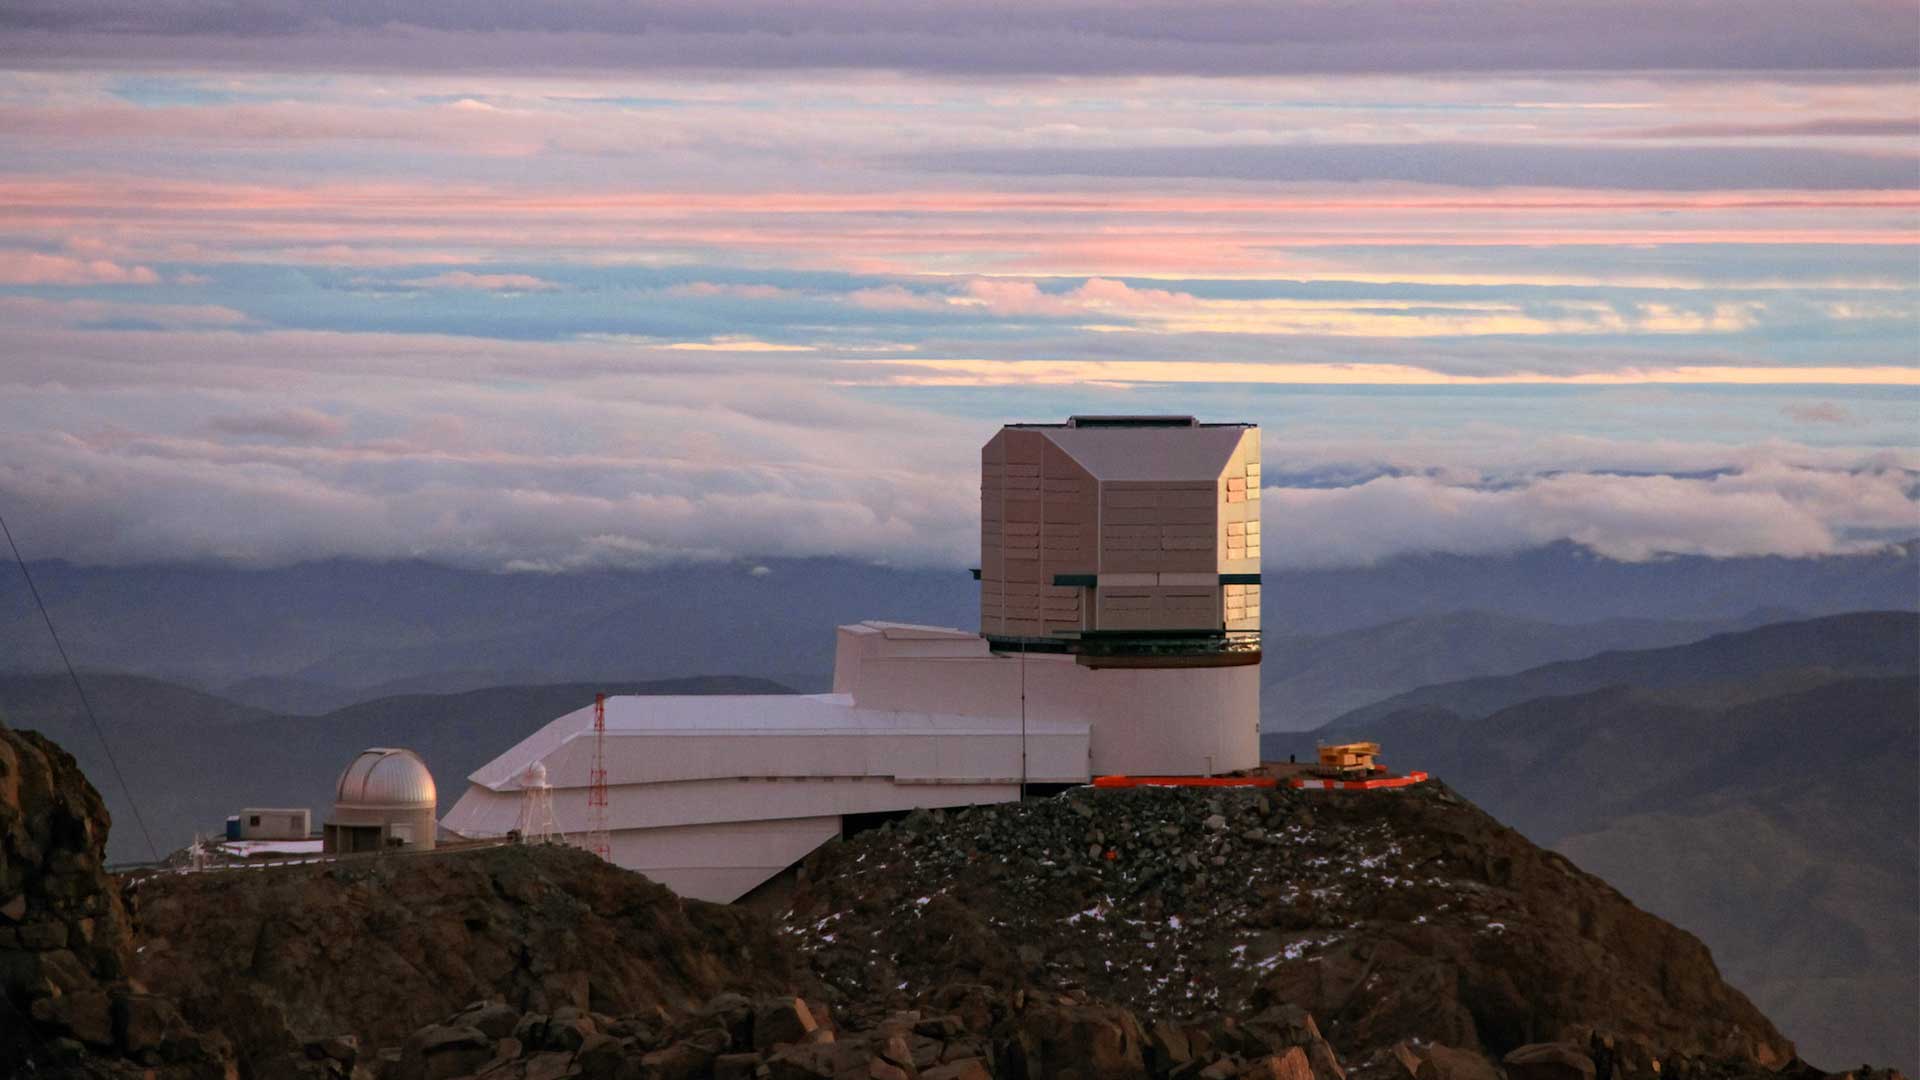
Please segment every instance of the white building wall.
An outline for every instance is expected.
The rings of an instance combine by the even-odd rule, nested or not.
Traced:
[[[972,653],[938,657],[901,655],[883,633],[863,624],[840,628],[835,686],[865,710],[909,709],[917,702],[938,702],[945,712],[977,717],[1020,716],[1023,684],[1028,722],[1089,726],[1092,774],[1202,775],[1251,768],[1259,764],[1259,665],[1223,667],[1097,668],[1083,665],[1073,656],[1055,653],[994,654],[978,635],[966,635],[979,646]]]
[[[685,896],[727,902],[746,894],[840,833],[839,816],[740,821],[661,828],[620,829],[610,833],[610,861],[637,871]]]

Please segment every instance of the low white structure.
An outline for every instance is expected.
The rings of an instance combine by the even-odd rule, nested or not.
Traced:
[[[243,808],[238,815],[228,818],[228,840],[305,840],[311,836],[310,810],[306,808]]]
[[[997,715],[864,705],[858,692],[803,695],[613,697],[606,701],[608,820],[612,860],[693,897],[730,902],[840,833],[844,815],[1013,800],[1021,791],[1022,744],[1017,681],[1008,683]],[[465,836],[499,835],[516,826],[523,802],[522,779],[537,762],[553,780],[555,816],[573,832],[588,819],[586,783],[593,752],[593,709],[589,705],[547,725],[471,776],[469,789],[444,819],[445,828]],[[1028,783],[1078,783],[1088,779],[1089,729],[1085,721],[1029,719],[1024,742]],[[963,631],[884,624],[842,628],[842,638],[858,635],[926,659],[986,649],[983,639]]]
[[[982,633],[875,621],[839,627],[832,694],[614,698],[606,700],[605,747],[609,857],[692,898],[736,900],[841,832],[846,816],[1015,800],[1026,785],[1076,784],[1104,774],[1212,775],[1258,764],[1259,439],[1251,425],[1203,425],[1185,417],[1110,417],[1007,427],[983,449]],[[469,777],[469,788],[441,824],[468,837],[504,835],[521,822],[529,779],[544,769],[561,829],[585,830],[595,743],[594,710],[590,704],[548,724]]]

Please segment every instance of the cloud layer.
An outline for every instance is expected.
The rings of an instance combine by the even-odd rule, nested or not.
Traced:
[[[1770,463],[1708,478],[1580,473],[1533,476],[1496,486],[1427,476],[1381,477],[1357,485],[1331,489],[1274,489],[1267,491],[1263,513],[1266,542],[1282,565],[1306,567],[1365,565],[1406,553],[1504,554],[1569,540],[1610,559],[1637,562],[1668,555],[1811,557],[1870,550],[1889,540],[1920,536],[1920,473],[1906,469],[1820,470]]]
[[[113,0],[25,0],[0,13],[0,56],[19,64],[67,61],[420,70],[596,70],[846,68],[977,74],[1256,74],[1664,69],[1805,70],[1909,69],[1918,58],[1911,7],[1886,0],[1840,0],[1815,6],[1783,0],[1556,0],[1478,0],[1440,5],[1368,0],[1339,4],[1206,0],[1093,3],[1086,0],[995,0],[985,3],[867,0],[796,4],[757,0],[540,4],[419,0],[344,5],[310,0],[244,6],[195,0],[140,4]]]
[[[523,571],[734,556],[827,554],[954,567],[974,556],[976,449],[1000,422],[1090,412],[1179,412],[1264,425],[1276,566],[1576,540],[1608,556],[1839,552],[1914,530],[1919,137],[1906,84],[1916,49],[1911,9],[1891,4],[1525,2],[1282,4],[883,3],[665,5],[31,3],[0,10],[0,497],[35,554],[91,561],[425,557]]]

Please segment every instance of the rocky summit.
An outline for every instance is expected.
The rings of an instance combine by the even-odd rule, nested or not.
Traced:
[[[1078,789],[1048,800],[916,816],[816,853],[782,922],[822,978],[849,1001],[910,1007],[927,991],[962,978],[1003,991],[1081,992],[1153,1019],[1179,1020],[1212,1010],[1245,1017],[1273,1005],[1301,1006],[1315,1016],[1331,1044],[1350,1059],[1376,1059],[1402,1040],[1434,1041],[1498,1057],[1522,1045],[1605,1029],[1672,1052],[1733,1057],[1770,1068],[1789,1061],[1793,1047],[1745,997],[1722,981],[1706,948],[1694,937],[1641,911],[1603,882],[1505,828],[1436,782],[1407,789],[1364,792],[1180,788]]]
[[[1437,783],[1403,791],[1356,793],[1186,789],[1078,790],[1021,804],[915,814],[827,845],[754,905],[696,903],[569,847],[511,846],[114,879],[100,867],[108,821],[97,795],[64,752],[34,735],[0,730],[0,1071],[9,1076],[352,1080],[992,1080],[1228,1080],[1818,1080],[1784,1037],[1717,973],[1705,948],[1558,856],[1534,847]]]

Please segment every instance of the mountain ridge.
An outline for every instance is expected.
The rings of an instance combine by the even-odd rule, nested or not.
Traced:
[[[1421,687],[1338,716],[1320,729],[1328,734],[1355,730],[1412,707],[1438,706],[1465,716],[1484,716],[1509,705],[1536,698],[1573,695],[1615,684],[1651,689],[1677,688],[1720,680],[1744,679],[1783,669],[1782,655],[1792,655],[1795,669],[1830,668],[1837,673],[1906,673],[1920,670],[1920,613],[1880,610],[1830,615],[1715,635],[1695,642],[1652,649],[1606,651],[1583,659],[1553,662],[1507,676],[1489,676]]]
[[[506,573],[460,569],[423,561],[381,563],[334,559],[260,570],[201,563],[90,568],[53,560],[29,564],[76,662],[86,668],[142,673],[215,691],[262,676],[362,689],[409,679],[483,670],[533,682],[671,677],[706,669],[782,680],[801,689],[823,688],[831,666],[833,625],[872,618],[970,627],[977,624],[978,588],[963,569],[886,567],[845,558],[741,560],[562,574]],[[1729,620],[1768,606],[1815,615],[1887,605],[1889,598],[1908,597],[1919,608],[1920,544],[1892,545],[1879,553],[1802,559],[1677,557],[1638,563],[1615,563],[1565,543],[1503,556],[1404,555],[1369,567],[1311,570],[1268,566],[1263,575],[1263,621],[1269,638],[1334,634],[1414,617],[1477,609],[1546,622],[1592,623],[1610,619]],[[18,575],[0,575],[0,654],[11,669],[54,670],[59,664]],[[723,645],[727,662],[712,663]]]

